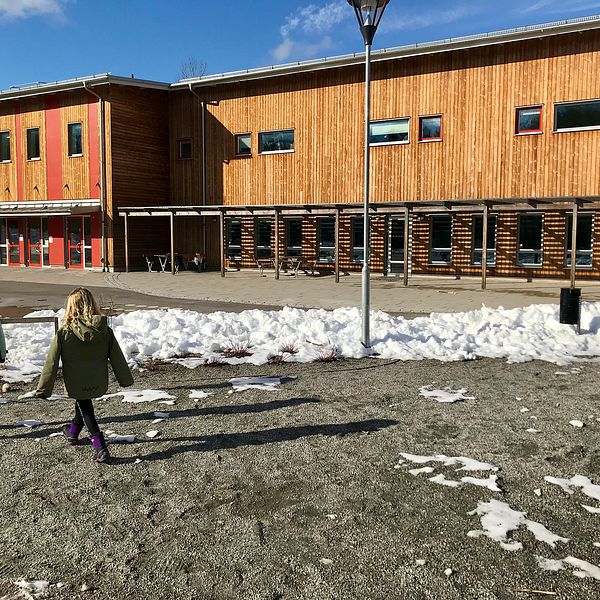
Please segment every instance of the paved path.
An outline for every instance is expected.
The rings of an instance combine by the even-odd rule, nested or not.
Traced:
[[[182,272],[177,274],[140,272],[126,273],[106,273],[50,269],[38,270],[30,269],[0,268],[0,306],[45,306],[42,299],[54,294],[55,301],[47,307],[54,307],[57,298],[64,298],[67,292],[75,286],[93,287],[106,299],[121,305],[144,306],[178,306],[202,311],[225,310],[237,311],[253,307],[276,308],[286,305],[298,307],[320,307],[330,309],[343,306],[361,306],[361,274],[344,275],[337,285],[332,276],[314,277],[301,274],[297,278],[284,273],[277,282],[271,272],[261,278],[257,270],[229,271],[224,279],[218,272]],[[524,279],[494,278],[488,279],[488,290],[482,291],[479,278],[461,278],[417,276],[411,278],[409,287],[405,288],[399,279],[372,275],[371,301],[373,309],[406,315],[427,314],[434,312],[453,312],[476,309],[482,306],[512,308],[537,303],[558,303],[561,287],[569,286],[566,280],[535,280],[527,283]],[[582,284],[582,296],[585,301],[600,301],[600,281],[590,281]],[[27,285],[36,284],[33,289]],[[30,298],[27,304],[23,298]]]

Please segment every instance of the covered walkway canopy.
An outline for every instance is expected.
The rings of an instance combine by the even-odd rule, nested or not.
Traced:
[[[218,217],[220,225],[220,254],[221,276],[225,277],[225,257],[224,238],[226,217],[251,216],[273,216],[275,223],[275,246],[274,250],[275,276],[279,279],[279,221],[281,217],[290,216],[323,215],[335,216],[335,280],[339,283],[339,215],[364,215],[363,203],[344,203],[320,204],[230,205],[181,206],[173,205],[126,207],[119,208],[119,216],[124,217],[125,229],[125,268],[129,270],[128,223],[130,217],[170,217],[170,238],[171,272],[175,275],[174,244],[174,218],[194,216],[205,217]],[[481,212],[483,216],[482,289],[486,289],[487,267],[487,233],[489,212],[503,212],[556,210],[573,211],[571,257],[576,256],[577,220],[578,210],[582,207],[589,209],[600,209],[600,196],[584,196],[579,197],[517,198],[510,199],[492,198],[488,199],[386,202],[372,202],[369,207],[371,216],[404,214],[404,260],[403,283],[408,286],[409,227],[412,215],[422,213],[442,213]],[[573,258],[571,262],[571,287],[575,287],[576,262]]]

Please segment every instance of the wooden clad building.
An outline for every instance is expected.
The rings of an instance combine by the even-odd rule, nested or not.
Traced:
[[[481,269],[482,207],[488,205],[488,265],[492,274],[563,277],[568,274],[572,206],[579,202],[577,257],[578,277],[600,276],[600,214],[595,210],[600,197],[600,80],[589,75],[600,70],[600,18],[596,17],[376,52],[372,64],[371,202],[398,203],[398,211],[372,217],[373,269],[388,272],[398,270],[402,263],[405,205],[420,211],[409,224],[412,273],[480,273]],[[308,209],[280,220],[279,255],[287,255],[293,245],[287,238],[300,236],[301,254],[311,261],[331,262],[335,205],[348,205],[362,201],[364,74],[363,54],[199,78],[173,84],[171,95],[171,202],[175,205],[222,205],[229,214],[234,207],[303,206]],[[249,212],[227,219],[225,253],[237,265],[256,266],[256,257],[274,252],[274,219]],[[339,259],[342,269],[359,269],[362,256],[362,225],[360,217],[341,214],[339,226]],[[202,228],[189,219],[176,229],[176,239],[190,250],[202,247]],[[219,259],[218,227],[208,218],[207,257],[215,267]],[[330,216],[310,216],[311,207],[332,206]],[[182,144],[189,144],[190,153],[182,153]]]

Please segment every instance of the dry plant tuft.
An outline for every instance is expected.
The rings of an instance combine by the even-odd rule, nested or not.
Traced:
[[[274,365],[279,365],[283,364],[287,362],[284,357],[283,353],[275,355],[274,355],[270,357],[269,356],[268,363]]]
[[[317,362],[322,362],[324,363],[338,361],[338,353],[336,347],[331,347],[320,351],[317,357]]]
[[[249,350],[251,347],[247,341],[243,343],[234,343],[228,348],[224,349],[222,353],[224,357],[229,358],[241,358],[253,355]]]
[[[282,354],[286,353],[289,354],[294,355],[298,353],[299,351],[297,347],[292,343],[286,343],[280,347],[279,352]]]
[[[204,366],[211,367],[221,366],[225,364],[225,362],[219,357],[213,357],[209,359],[204,363]]]

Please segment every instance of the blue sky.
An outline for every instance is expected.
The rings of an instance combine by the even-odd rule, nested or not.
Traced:
[[[188,58],[205,62],[208,74],[362,51],[363,45],[353,12],[346,0],[301,1],[293,0],[221,0],[217,2],[200,2],[194,0],[0,0],[0,33],[4,48],[0,60],[0,89],[38,81],[46,82],[106,72],[121,75],[171,82],[180,78],[181,64]],[[375,49],[596,14],[600,14],[600,0],[458,0],[454,1],[424,0],[419,1],[391,0],[375,38]]]

